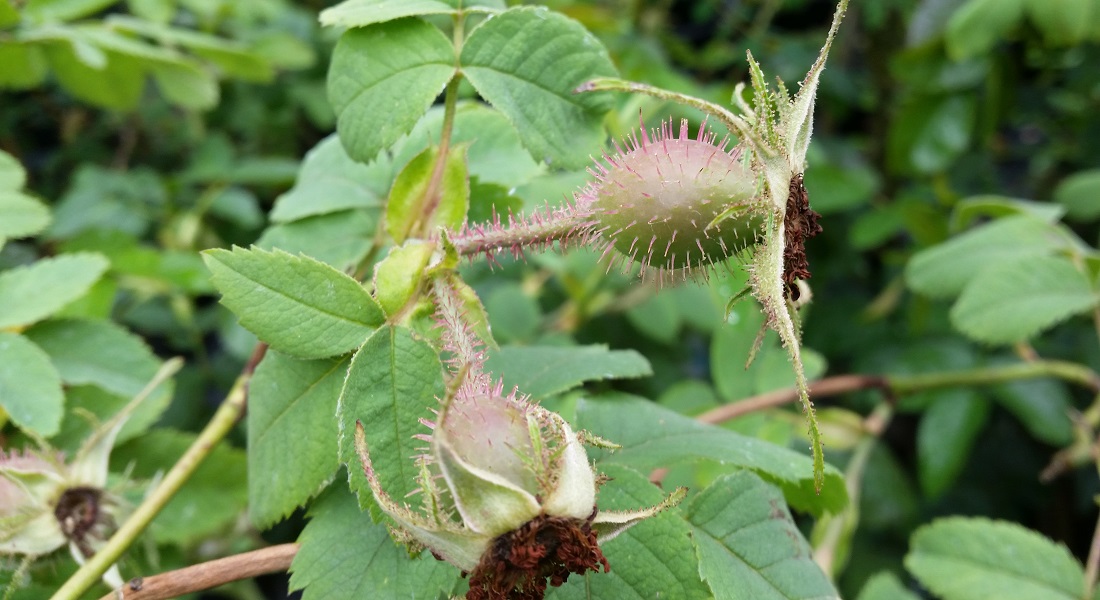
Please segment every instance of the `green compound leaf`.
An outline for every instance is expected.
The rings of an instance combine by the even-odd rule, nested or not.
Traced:
[[[369,209],[381,209],[392,178],[390,162],[384,154],[369,165],[354,161],[347,155],[337,135],[333,134],[326,138],[307,153],[303,161],[294,187],[277,198],[270,215],[273,221],[281,223],[352,208]]]
[[[406,550],[392,542],[385,525],[373,523],[368,515],[360,511],[354,496],[341,486],[332,486],[311,506],[309,522],[298,539],[300,548],[291,565],[290,590],[304,590],[302,600],[358,600],[368,597],[374,600],[402,600],[413,598],[449,597],[459,578],[458,570],[425,552],[416,558],[410,559]]]
[[[95,406],[89,408],[90,412],[104,422],[118,412],[152,380],[162,363],[140,337],[109,321],[60,320],[41,323],[26,331],[25,335],[47,353],[65,384],[72,386],[94,385],[111,395],[80,393],[81,398],[94,399]],[[153,390],[131,415],[116,438],[116,445],[140,434],[155,422],[171,401],[174,385],[169,379]],[[82,440],[94,429],[94,424],[89,422],[85,415],[74,415],[71,407],[62,429],[67,439]],[[81,404],[75,402],[70,397],[70,405]]]
[[[541,399],[567,391],[588,381],[644,377],[652,374],[652,370],[647,360],[635,350],[609,350],[604,344],[578,347],[528,347],[510,346],[491,352],[486,363],[486,369],[503,378],[507,387],[518,386],[520,391],[536,399]]]
[[[1100,303],[1100,294],[1093,290],[1087,276],[1079,271],[1069,259],[1061,256],[1040,256],[1024,257],[1012,262],[1004,262],[979,273],[965,288],[950,313],[952,323],[962,332],[973,339],[989,343],[1010,343],[1025,340],[1072,316],[1089,310]]]
[[[982,518],[964,518],[956,517],[938,520],[917,530],[911,539],[911,548],[905,559],[906,568],[926,587],[945,600],[984,600],[992,597],[1001,600],[1078,600],[1084,587],[1083,570],[1065,547],[1014,523],[994,521]]]
[[[809,456],[725,429],[707,425],[673,412],[645,399],[624,394],[606,394],[598,397],[581,399],[577,403],[575,425],[622,446],[620,450],[607,454],[597,453],[600,464],[620,464],[643,470],[666,467],[703,458],[748,469],[780,487],[790,505],[798,510],[820,514],[825,511],[837,513],[847,504],[847,494],[842,474],[829,464],[825,465],[823,486],[819,495],[815,490],[813,462]]]
[[[356,453],[354,438],[356,421],[361,421],[364,427],[371,460],[384,489],[393,498],[403,501],[408,493],[416,489],[419,471],[413,457],[423,453],[425,444],[412,436],[431,432],[418,419],[434,417],[432,411],[445,393],[442,378],[442,367],[436,352],[428,343],[414,337],[411,331],[405,328],[385,327],[374,333],[353,357],[336,412],[339,425],[339,461],[348,465],[350,487],[358,494],[361,507],[367,507],[373,503],[371,491]]]
[[[337,117],[337,131],[344,146],[352,158],[367,163],[412,128],[455,74],[456,59],[451,41],[437,28],[417,18],[407,18],[348,31],[341,36],[334,53],[328,79],[329,98]]]
[[[26,326],[50,316],[71,302],[83,296],[108,268],[109,264],[106,258],[96,253],[72,253],[39,260],[29,265],[19,267],[0,273],[0,329]]]
[[[218,445],[151,523],[150,530],[158,543],[191,544],[211,536],[226,533],[247,507],[247,469],[245,451],[224,443]],[[131,478],[153,479],[161,476],[171,468],[194,442],[197,434],[164,428],[159,428],[114,449],[111,455],[111,470],[117,472],[129,471]]]
[[[982,271],[995,265],[1014,262],[1024,257],[1047,254],[1063,245],[1054,226],[1040,219],[1026,215],[1015,215],[978,227],[942,243],[922,251],[913,256],[906,267],[905,276],[910,287],[919,293],[933,297],[949,297],[959,294]]]
[[[546,597],[552,600],[587,600],[593,598],[635,599],[664,598],[690,600],[711,598],[709,591],[700,578],[698,565],[691,541],[691,528],[676,509],[670,509],[632,527],[600,546],[612,568],[609,573],[589,573],[584,576],[572,575],[563,587],[550,589]],[[665,499],[665,493],[647,480],[645,476],[631,469],[608,464],[600,470],[612,480],[600,488],[597,503],[600,510],[629,510],[656,505]]]
[[[604,140],[601,124],[602,115],[609,107],[606,94],[573,94],[574,90],[583,83],[595,77],[616,75],[616,71],[601,43],[577,22],[543,7],[514,8],[485,21],[472,32],[464,43],[460,59],[463,73],[483,97],[513,123],[524,143],[536,160],[546,159],[565,168],[581,168],[590,162],[589,155],[598,151]]]
[[[691,524],[699,558],[701,575],[707,581],[716,600],[752,599],[757,600],[780,600],[839,599],[839,595],[828,578],[812,559],[810,547],[793,521],[780,491],[751,472],[741,471],[718,479],[690,502],[686,517]]]
[[[236,246],[232,251],[217,249],[204,252],[204,259],[213,276],[213,283],[223,295],[222,302],[237,315],[242,325],[276,350],[301,358],[323,358],[345,353],[359,346],[385,320],[381,309],[366,290],[355,280],[328,265],[304,256],[297,257],[278,250],[269,252],[258,249],[246,250]]]
[[[16,191],[22,189],[26,181],[26,173],[21,163],[14,157],[6,152],[0,151],[0,190],[9,191],[7,190]]]
[[[46,353],[24,337],[16,334],[0,331],[0,406],[17,426],[45,437],[58,433],[62,419],[64,399],[60,377]]]
[[[250,517],[257,527],[266,528],[284,518],[319,492],[330,482],[339,467],[337,437],[336,406],[349,363],[348,359],[302,361],[269,351],[257,368],[250,384],[248,420],[248,480]]]

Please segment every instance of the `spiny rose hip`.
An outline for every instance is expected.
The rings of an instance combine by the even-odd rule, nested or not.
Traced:
[[[724,141],[716,145],[713,134],[701,128],[695,138],[689,138],[687,120],[681,122],[679,135],[674,135],[667,121],[652,138],[643,129],[640,138],[631,136],[629,150],[605,158],[607,165],[599,164],[591,171],[598,181],[584,192],[591,200],[596,233],[609,242],[604,255],[616,250],[627,260],[656,271],[661,280],[685,275],[694,269],[719,262],[737,254],[756,243],[764,219],[752,202],[757,190],[757,178],[742,158],[741,148],[726,150]],[[730,214],[716,221],[724,213]]]

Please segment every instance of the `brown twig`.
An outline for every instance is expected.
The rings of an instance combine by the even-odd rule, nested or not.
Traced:
[[[797,388],[787,388],[758,395],[730,404],[723,405],[697,416],[696,421],[712,424],[719,424],[758,410],[780,406],[797,401],[799,397]],[[885,377],[868,375],[843,375],[819,380],[808,386],[811,398],[820,398],[858,390],[871,389],[880,389],[889,395],[890,389],[888,381]]]
[[[288,543],[209,561],[153,576],[132,579],[119,590],[103,596],[100,600],[162,600],[217,587],[231,582],[251,578],[259,575],[287,571],[299,548],[298,544]]]

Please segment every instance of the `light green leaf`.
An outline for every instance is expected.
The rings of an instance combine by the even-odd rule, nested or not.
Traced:
[[[320,13],[320,23],[324,26],[361,27],[408,17],[436,14],[451,14],[457,11],[444,2],[436,0],[346,0],[337,5],[326,9]]]
[[[51,218],[49,209],[40,202],[30,197],[17,192],[0,190],[0,245],[5,239],[14,238],[21,238],[41,232],[49,225]]]
[[[469,175],[483,183],[495,183],[510,189],[527,182],[536,175],[544,171],[545,167],[535,162],[523,145],[516,130],[504,115],[481,103],[466,101],[458,104],[455,114],[451,139],[452,143],[470,143],[467,158]],[[395,169],[400,169],[423,150],[438,142],[445,110],[440,105],[429,110],[408,136],[396,145],[393,160]],[[539,201],[550,200],[554,196],[547,198],[533,198]]]
[[[290,590],[304,590],[302,600],[359,600],[368,596],[373,600],[400,600],[423,597],[427,598],[448,597],[460,578],[458,570],[447,563],[437,560],[426,551],[411,560],[406,550],[393,543],[384,524],[374,524],[368,515],[361,512],[353,495],[341,486],[333,486],[313,504],[309,514],[310,520],[298,538],[301,547],[291,566]]]
[[[920,600],[920,597],[913,592],[905,588],[896,575],[891,572],[885,571],[876,574],[869,579],[861,590],[857,600]]]
[[[498,376],[502,375],[507,386],[518,386],[521,392],[540,399],[567,391],[587,381],[644,377],[652,374],[652,370],[647,360],[635,350],[609,350],[604,344],[578,347],[529,347],[507,346],[490,353],[485,368]]]
[[[485,308],[494,337],[502,343],[529,342],[535,338],[540,328],[542,316],[537,300],[530,294],[525,292],[520,282],[502,282],[490,291],[485,300]]]
[[[188,62],[178,62],[157,64],[151,67],[151,74],[161,92],[169,102],[188,110],[207,110],[217,105],[220,95],[218,83],[212,75],[201,68]]]
[[[7,88],[22,90],[36,87],[42,84],[48,72],[47,61],[41,48],[31,43],[19,43],[10,41],[0,44],[0,64],[6,65],[4,69],[0,70],[0,89]]]
[[[225,534],[247,507],[247,468],[245,452],[225,443],[216,446],[203,462],[157,516],[149,527],[154,539],[159,543],[189,545],[207,538]],[[131,478],[152,479],[161,476],[171,468],[194,442],[197,434],[163,428],[159,428],[116,448],[111,455],[111,470],[117,472],[129,470]]]
[[[1098,9],[1092,0],[1026,0],[1027,4],[1026,8],[1031,21],[1041,33],[1046,43],[1053,46],[1070,46],[1080,43],[1088,32],[1091,13]]]
[[[81,59],[68,42],[46,44],[44,48],[52,73],[64,89],[79,99],[104,108],[126,111],[136,108],[141,97],[145,81],[144,63],[140,60],[117,52],[105,52],[106,65],[100,69],[89,66]]]
[[[1010,343],[1027,339],[1073,315],[1087,311],[1100,303],[1100,294],[1093,290],[1087,277],[1076,268],[1068,258],[1055,256],[1028,256],[1012,262],[1004,262],[979,273],[966,287],[951,311],[951,321],[963,333],[976,340],[989,343]]]
[[[1039,219],[1024,214],[1008,217],[983,225],[914,255],[906,267],[905,276],[910,287],[919,293],[935,297],[946,297],[959,294],[981,272],[995,265],[1015,262],[1024,257],[1047,254],[1061,246],[1057,230],[1051,225]]]
[[[279,249],[287,252],[306,255],[328,264],[342,271],[354,266],[365,256],[373,246],[378,210],[346,210],[302,219],[268,228],[256,243],[257,247],[268,249]]]
[[[1066,208],[1068,212],[1068,218],[1081,221],[1090,221],[1100,217],[1100,169],[1092,169],[1074,173],[1060,182],[1053,192],[1054,200]],[[1100,15],[1100,8],[1096,11]]]
[[[379,303],[387,315],[394,316],[407,304],[421,284],[424,271],[435,248],[434,244],[418,240],[410,240],[402,246],[394,248],[387,257],[376,265],[374,277],[375,288]]]
[[[589,155],[598,151],[604,140],[601,124],[602,114],[608,110],[608,97],[603,94],[574,94],[573,90],[588,80],[600,76],[615,76],[616,72],[602,44],[578,23],[544,7],[514,8],[485,21],[472,31],[462,47],[461,61],[463,73],[483,97],[513,123],[524,143],[537,160],[547,159],[565,168],[581,168],[590,162]]]
[[[246,250],[238,247],[231,250],[215,249],[204,252],[204,259],[213,276],[213,282],[223,295],[222,302],[237,315],[242,325],[276,350],[301,358],[323,358],[345,353],[359,346],[385,320],[381,309],[357,281],[327,265],[305,256],[296,257],[278,250],[271,252],[258,249]]]
[[[26,173],[21,163],[14,157],[6,152],[0,151],[0,190],[20,191],[26,183]]]
[[[269,350],[252,377],[249,390],[248,431],[248,470],[250,519],[257,527],[266,528],[284,518],[324,488],[332,479],[339,467],[336,412],[337,402],[349,363],[348,359],[302,361]]]
[[[968,227],[973,223],[990,218],[997,219],[1015,215],[1028,215],[1051,224],[1056,223],[1067,212],[1063,207],[1050,203],[1016,198],[994,194],[983,194],[965,198],[956,204],[951,215],[949,227],[950,231],[959,231]]]
[[[911,549],[905,560],[906,567],[926,587],[945,600],[986,600],[990,598],[1001,600],[1078,600],[1084,585],[1082,569],[1065,547],[1014,523],[993,521],[982,518],[965,518],[955,517],[938,520],[917,530],[911,540]]]
[[[439,29],[417,18],[407,18],[348,31],[342,35],[335,49],[328,77],[329,98],[337,117],[337,129],[341,140],[351,158],[369,163],[381,150],[389,147],[402,135],[409,132],[455,74],[455,58],[453,44]]]
[[[439,226],[455,229],[464,222],[469,203],[469,191],[466,158],[467,144],[451,146],[446,157],[441,179],[437,182],[436,195],[429,198],[426,193],[433,178],[439,156],[439,147],[430,147],[422,152],[406,165],[396,177],[386,205],[385,220],[387,231],[398,244],[403,243],[408,236],[419,230],[432,232]],[[422,222],[433,206],[430,223],[426,225]]]
[[[953,60],[959,61],[987,53],[1006,38],[1018,25],[1023,16],[1025,0],[968,0],[951,15],[945,33],[945,43],[948,54]]]
[[[387,194],[392,176],[390,161],[387,156],[381,155],[369,165],[354,161],[347,155],[336,134],[329,136],[308,152],[303,161],[294,187],[277,198],[270,215],[274,222],[288,222],[307,217],[353,208],[380,209]]]
[[[89,16],[113,4],[116,0],[28,0],[23,8],[24,16],[37,22],[60,21],[67,21]]]
[[[589,573],[584,576],[572,575],[563,587],[550,589],[546,597],[551,600],[627,599],[634,600],[654,598],[657,592],[663,598],[682,600],[706,599],[712,597],[699,575],[699,568],[691,542],[691,528],[676,509],[671,509],[632,527],[600,546],[612,568],[609,573]],[[600,488],[597,503],[600,510],[629,510],[656,505],[664,499],[665,493],[636,471],[619,466],[609,465],[600,470],[612,479]]]
[[[918,472],[920,483],[926,497],[937,498],[950,488],[967,463],[974,443],[984,427],[989,413],[990,405],[972,389],[953,389],[939,392],[936,398],[923,413],[917,433]]]
[[[94,253],[71,253],[43,259],[29,265],[19,267],[0,273],[0,329],[30,325],[55,313],[67,304],[84,295],[106,270],[110,263],[102,256]]]
[[[69,386],[92,384],[112,394],[113,398],[96,397],[96,406],[90,408],[91,413],[104,422],[119,411],[151,381],[161,366],[161,362],[141,338],[108,321],[63,320],[40,323],[25,332],[26,336],[45,351],[60,374],[62,381]],[[115,443],[121,443],[143,432],[158,419],[171,400],[174,386],[169,379],[150,393],[135,410],[118,434]],[[84,418],[72,418],[72,408],[79,404],[70,398],[70,416],[65,419],[65,431],[72,435],[72,439],[82,439],[87,436],[76,433],[90,433],[94,427]]]
[[[64,399],[59,375],[51,363],[47,354],[24,337],[16,334],[0,331],[0,405],[16,425],[45,437],[53,435],[59,430],[63,412]]]
[[[717,600],[751,599],[756,600],[839,599],[839,595],[827,577],[813,560],[810,547],[793,521],[779,490],[750,472],[742,471],[718,479],[692,500],[687,510],[686,518],[691,523],[702,575]]]
[[[596,453],[600,464],[620,464],[643,470],[666,467],[699,459],[708,459],[749,469],[782,488],[788,503],[794,508],[819,514],[825,511],[836,513],[847,504],[847,494],[842,474],[830,465],[825,465],[825,482],[820,494],[815,491],[812,458],[794,451],[724,429],[704,424],[673,412],[642,398],[621,394],[607,394],[591,399],[586,398],[578,400],[574,425],[620,445],[622,449],[608,454]]]
[[[414,337],[410,329],[387,327],[378,330],[360,349],[352,360],[337,408],[340,461],[348,465],[351,488],[358,494],[361,506],[366,507],[372,503],[372,495],[355,450],[354,434],[356,421],[362,421],[373,466],[385,491],[393,498],[403,500],[409,492],[418,489],[416,480],[419,473],[413,458],[424,451],[424,442],[414,439],[413,435],[430,433],[429,429],[418,421],[422,418],[433,419],[432,410],[438,407],[438,401],[444,394],[441,365],[437,353],[428,343]]]

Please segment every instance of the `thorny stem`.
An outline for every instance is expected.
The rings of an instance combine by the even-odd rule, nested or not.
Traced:
[[[225,584],[266,574],[287,571],[300,546],[295,543],[286,543],[205,562],[153,576],[133,578],[121,589],[103,596],[100,600],[164,600],[217,587]]]
[[[253,371],[266,350],[266,345],[260,343],[219,408],[199,436],[165,476],[157,488],[152,491],[100,550],[66,581],[64,585],[52,596],[52,600],[76,600],[95,583],[110,566],[116,562],[133,543],[160,511],[174,496],[217,445],[232,429],[243,414],[246,402],[247,386]]]

